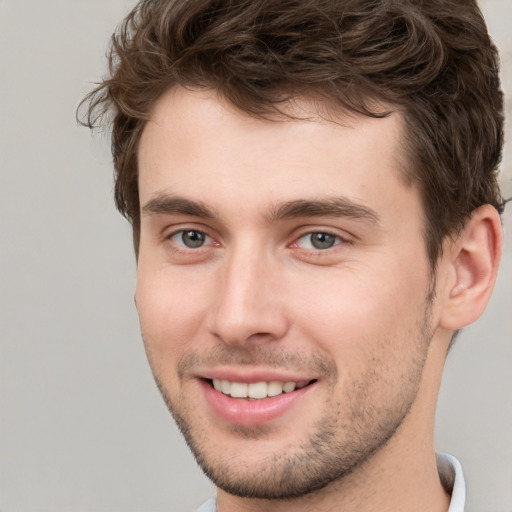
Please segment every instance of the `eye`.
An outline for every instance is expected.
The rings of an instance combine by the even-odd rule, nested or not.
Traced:
[[[170,238],[174,243],[181,247],[189,249],[196,249],[202,247],[206,244],[211,242],[211,238],[203,232],[196,230],[180,230],[171,235]]]
[[[307,249],[325,250],[333,247],[341,243],[342,241],[340,237],[326,232],[312,232],[304,235],[297,240],[296,245],[302,248]]]

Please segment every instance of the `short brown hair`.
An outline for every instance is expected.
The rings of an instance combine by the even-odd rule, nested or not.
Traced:
[[[484,204],[491,204],[502,212],[504,203],[497,182],[497,168],[500,161],[503,138],[503,100],[499,82],[497,50],[490,39],[482,16],[475,0],[141,0],[123,22],[112,38],[109,56],[110,75],[81,102],[87,107],[84,124],[93,127],[108,113],[112,114],[112,148],[115,172],[115,197],[117,208],[132,222],[136,252],[140,233],[140,210],[138,190],[137,149],[141,134],[156,101],[165,91],[176,85],[215,89],[240,110],[255,116],[286,115],[279,107],[292,96],[320,96],[345,109],[375,117],[387,115],[371,109],[375,103],[389,105],[403,113],[406,127],[404,145],[409,165],[404,171],[405,179],[419,188],[424,206],[426,247],[433,269],[442,250],[443,240],[460,229],[474,210]]]

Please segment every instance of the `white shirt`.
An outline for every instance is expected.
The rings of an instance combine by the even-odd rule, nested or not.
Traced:
[[[455,457],[447,454],[437,454],[437,462],[439,474],[444,487],[448,490],[451,490],[451,500],[448,512],[464,512],[466,492],[465,483],[461,465]],[[216,499],[212,497],[194,512],[216,512]]]
[[[464,512],[466,497],[466,488],[462,468],[459,462],[454,456],[447,454],[437,454],[437,464],[440,477],[444,487],[449,490],[451,487],[451,500],[448,512]],[[212,511],[215,512],[215,507]]]

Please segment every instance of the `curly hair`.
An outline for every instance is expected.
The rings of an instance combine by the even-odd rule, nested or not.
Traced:
[[[501,214],[504,204],[497,181],[503,138],[503,96],[500,89],[498,55],[475,0],[141,0],[125,19],[112,37],[109,53],[109,75],[80,103],[87,108],[82,123],[92,128],[107,119],[112,128],[112,147],[115,175],[115,199],[117,207],[132,223],[136,252],[140,233],[137,157],[138,142],[155,103],[164,92],[176,86],[214,89],[240,110],[254,116],[288,116],[283,107],[291,97],[323,97],[334,107],[377,118],[389,115],[374,105],[386,105],[402,113],[405,124],[403,146],[408,166],[403,169],[404,179],[419,188],[424,210],[424,234],[429,259],[434,270],[445,238],[458,232],[475,209],[484,204],[492,204]]]

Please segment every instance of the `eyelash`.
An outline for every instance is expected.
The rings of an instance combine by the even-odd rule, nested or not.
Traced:
[[[317,230],[315,231],[309,231],[300,235],[291,246],[293,247],[295,246],[299,247],[300,240],[309,238],[310,243],[311,247],[303,247],[303,249],[308,250],[315,253],[319,252],[320,253],[325,252],[338,246],[347,243],[345,239],[339,235],[326,230]],[[332,239],[332,244],[325,247],[315,247],[315,243],[313,238],[316,234],[317,236],[321,235],[326,239]],[[316,239],[321,245],[324,241]]]
[[[198,229],[190,228],[186,228],[174,231],[165,237],[166,240],[171,241],[177,250],[182,251],[194,251],[203,248],[207,244],[211,243],[214,239],[210,236],[204,231]],[[188,233],[189,235],[193,233],[204,239],[204,243],[196,247],[187,247],[183,241],[183,237]],[[179,236],[180,234],[183,243],[179,243],[175,238]]]

